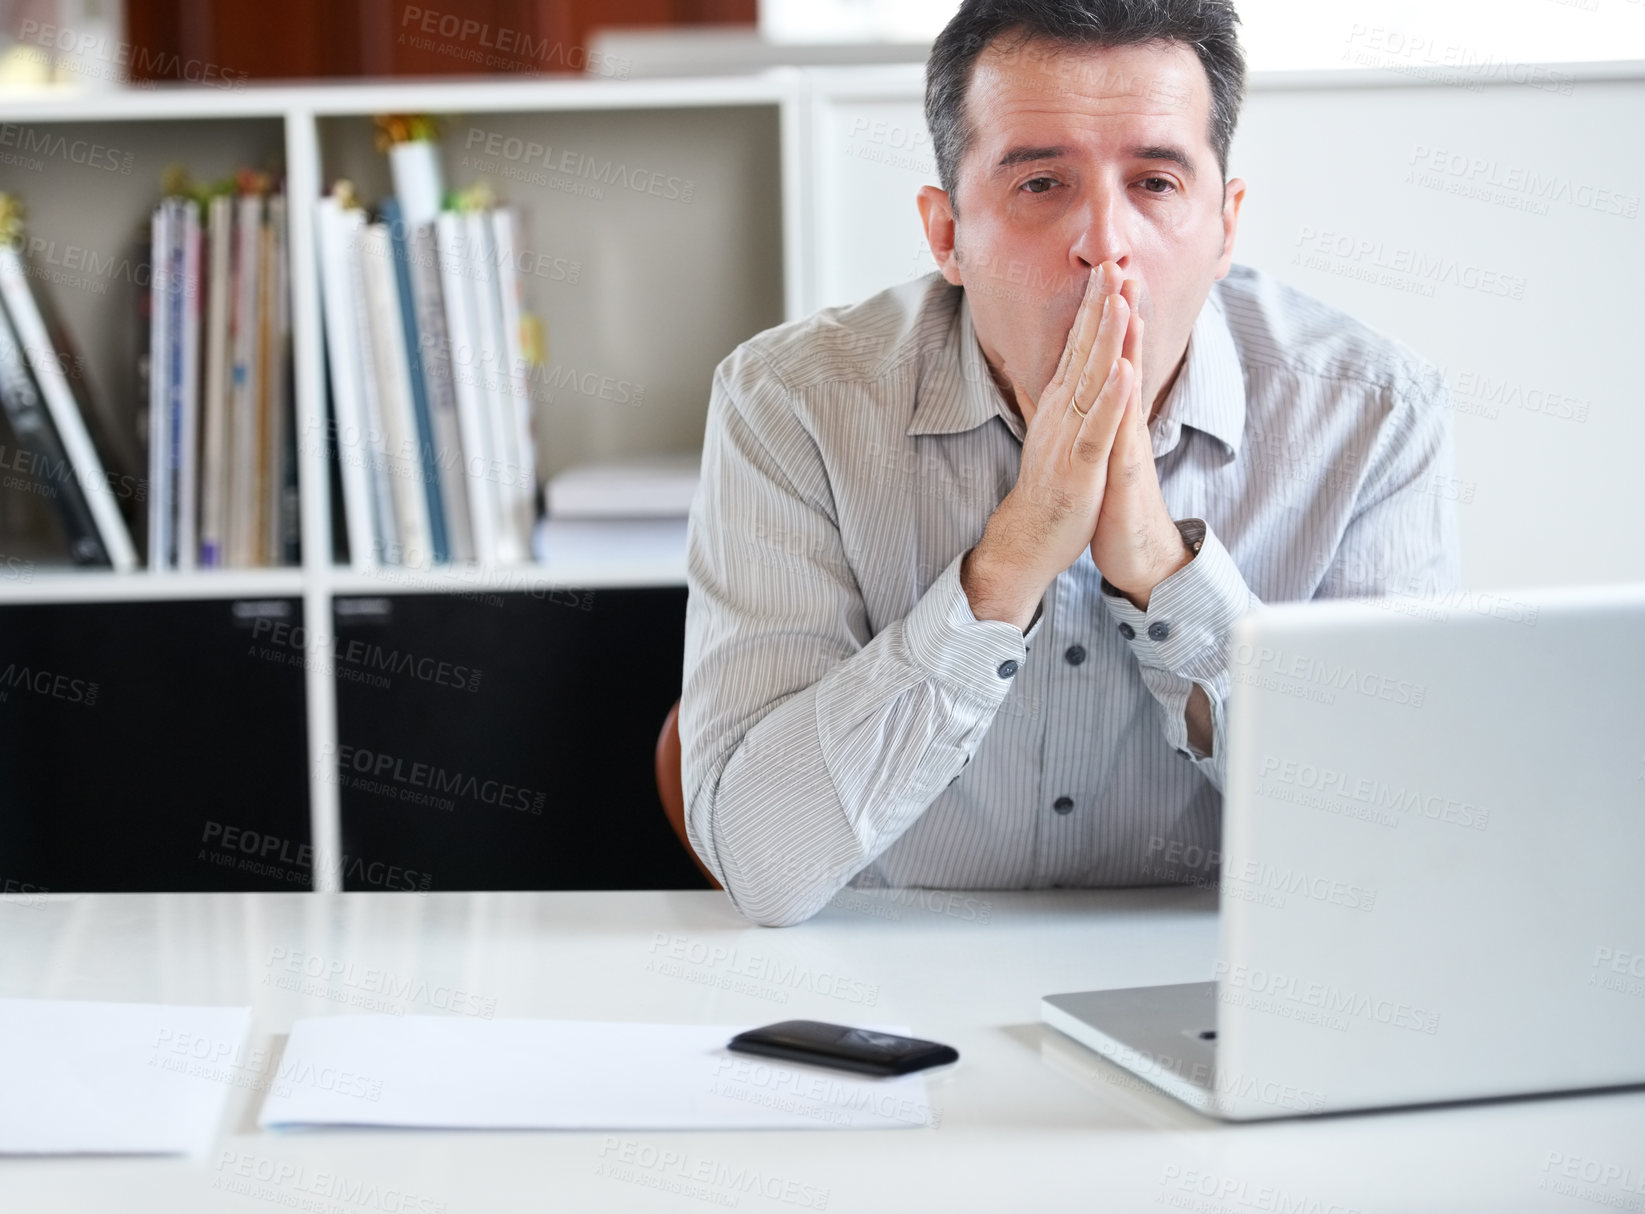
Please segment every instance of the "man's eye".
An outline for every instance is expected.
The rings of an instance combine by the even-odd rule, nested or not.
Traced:
[[[1025,181],[1020,188],[1030,193],[1039,194],[1046,192],[1057,183],[1053,178],[1041,176]]]
[[[1174,184],[1170,179],[1156,176],[1144,179],[1145,188],[1149,187],[1149,183],[1157,183],[1165,187],[1163,190],[1159,189],[1148,188],[1148,192],[1157,193],[1164,193],[1175,189]]]

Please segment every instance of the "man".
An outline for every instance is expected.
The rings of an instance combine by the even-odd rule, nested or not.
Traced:
[[[1231,0],[967,0],[932,47],[925,104],[942,186],[921,188],[917,205],[940,273],[751,338],[717,367],[689,539],[687,637],[680,725],[690,841],[745,916],[763,924],[795,924],[847,885],[1024,888],[1207,881],[1177,858],[1217,855],[1233,622],[1259,601],[1448,590],[1458,578],[1446,385],[1410,348],[1231,259],[1245,182],[1225,176],[1245,75]]]

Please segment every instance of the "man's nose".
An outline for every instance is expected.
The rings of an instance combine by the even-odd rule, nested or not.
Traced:
[[[1129,215],[1121,188],[1101,185],[1087,190],[1079,205],[1070,209],[1069,218],[1074,227],[1070,235],[1070,265],[1077,279],[1071,286],[1083,290],[1088,274],[1104,261],[1116,261],[1123,274],[1129,267],[1130,242]]]

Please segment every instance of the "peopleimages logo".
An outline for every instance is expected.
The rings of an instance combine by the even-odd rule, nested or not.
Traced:
[[[1340,662],[1330,662],[1266,646],[1259,648],[1244,641],[1234,647],[1233,663],[1237,668],[1235,678],[1248,682],[1259,682],[1263,671],[1275,678],[1291,680],[1298,684],[1311,685],[1329,693],[1345,690],[1397,704],[1421,708],[1426,698],[1426,684],[1390,677]]]
[[[1597,946],[1591,963],[1592,971],[1588,978],[1588,985],[1635,996],[1645,996],[1645,953],[1612,946]]]
[[[592,182],[599,186],[609,185],[668,200],[691,203],[697,182],[609,159],[602,162],[589,153],[528,140],[481,128],[470,127],[464,140],[465,167],[484,168],[481,164],[467,164],[471,156],[483,155],[526,168],[540,166],[545,171]]]
[[[1246,900],[1284,906],[1283,896],[1276,901],[1253,896],[1264,893],[1296,895],[1350,909],[1368,911],[1374,908],[1377,891],[1328,876],[1247,858],[1231,868],[1222,868],[1219,885]],[[1186,871],[1215,868],[1221,865],[1223,858],[1219,851],[1156,836],[1149,840],[1146,859],[1156,862],[1144,870],[1150,874],[1165,877],[1179,877]],[[1202,878],[1188,883],[1211,887],[1219,883]]]
[[[390,782],[436,794],[447,795],[487,805],[541,815],[546,798],[546,793],[470,773],[452,772],[436,764],[412,760],[362,747],[343,744],[333,748],[328,744],[321,752],[326,761],[335,759],[336,767],[345,773],[352,772],[380,784]]]
[[[1167,1165],[1160,1183],[1162,1191],[1158,1204],[1209,1214],[1236,1207],[1262,1211],[1280,1211],[1286,1214],[1360,1214],[1359,1208],[1278,1187],[1199,1169]]]
[[[430,984],[426,980],[375,966],[356,965],[354,961],[329,958],[319,954],[277,946],[271,949],[266,966],[264,983],[357,1005],[366,1010],[404,1016],[405,1005],[418,1003],[440,1010],[492,1020],[497,1000],[445,984]]]
[[[95,705],[99,692],[99,683],[57,672],[14,662],[7,664],[0,672],[0,688],[10,688],[30,692],[36,695],[91,707]]]
[[[714,1204],[735,1207],[743,1195],[752,1195],[804,1209],[827,1210],[831,1190],[744,1164],[733,1165],[682,1149],[659,1148],[636,1140],[606,1136],[600,1149],[596,1175]]]
[[[345,883],[360,883],[382,889],[427,892],[433,884],[431,875],[391,863],[346,853],[326,853],[305,842],[298,842],[278,835],[212,820],[205,821],[197,860],[294,883],[310,883],[314,872],[340,862]]]
[[[130,175],[134,159],[133,153],[82,139],[70,140],[55,131],[8,122],[0,124],[0,147],[15,148],[24,154],[33,153],[95,169]]]
[[[259,616],[253,620],[251,634],[254,642],[265,642],[264,648],[279,653],[304,654],[312,638],[318,649],[334,663],[332,670],[338,677],[353,677],[358,673],[374,675],[379,686],[388,686],[387,674],[408,676],[427,683],[473,692],[478,691],[481,678],[480,669],[395,649],[385,649],[376,643],[358,639],[343,640],[318,634],[311,638],[304,626],[280,622],[266,616]],[[257,652],[255,643],[249,656],[268,656]]]
[[[648,951],[652,956],[646,967],[650,971],[694,981],[689,975],[695,969],[707,978],[704,984],[732,990],[739,980],[782,996],[778,1001],[786,1003],[788,990],[805,991],[872,1008],[878,1001],[880,987],[772,955],[749,953],[723,945],[657,931]]]
[[[1226,1001],[1266,1011],[1277,1009],[1239,995],[1248,994],[1273,1003],[1289,1003],[1315,1009],[1327,1015],[1361,1017],[1387,1026],[1407,1029],[1432,1035],[1437,1032],[1439,1013],[1422,1009],[1401,1001],[1376,997],[1366,993],[1255,967],[1233,966],[1219,959],[1214,965],[1214,978],[1221,988],[1219,995]]]
[[[332,1213],[346,1209],[381,1211],[385,1214],[445,1214],[448,1205],[397,1187],[346,1176],[328,1167],[320,1169],[226,1149],[219,1156],[211,1189],[291,1208]]]
[[[1275,783],[1312,793],[1319,799],[1340,798],[1359,803],[1369,810],[1392,811],[1409,816],[1419,816],[1477,830],[1485,830],[1489,823],[1489,810],[1469,802],[1400,784],[1358,776],[1337,769],[1264,754],[1257,791],[1261,795],[1276,795]],[[1399,818],[1380,813],[1376,819],[1387,824],[1397,824]],[[1298,800],[1294,797],[1279,796],[1283,800]]]
[[[849,1125],[855,1115],[863,1113],[913,1125],[941,1128],[941,1111],[899,1092],[879,1090],[858,1080],[844,1080],[803,1068],[788,1067],[778,1063],[729,1055],[718,1060],[708,1093],[840,1125]]]
[[[1543,1165],[1544,1176],[1540,1185],[1543,1189],[1622,1209],[1645,1209],[1645,1168],[1636,1164],[1620,1164],[1587,1156],[1549,1151]]]

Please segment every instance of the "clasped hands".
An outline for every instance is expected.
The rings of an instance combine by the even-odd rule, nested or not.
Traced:
[[[1157,477],[1139,369],[1145,324],[1135,309],[1136,281],[1123,279],[1116,263],[1108,260],[1091,273],[1056,372],[1036,402],[1013,374],[1010,378],[1027,428],[1018,480],[988,525],[997,537],[996,551],[1007,551],[1025,574],[1044,575],[1045,586],[1086,551],[1108,582],[1144,611],[1153,588],[1192,559],[1164,501]]]

